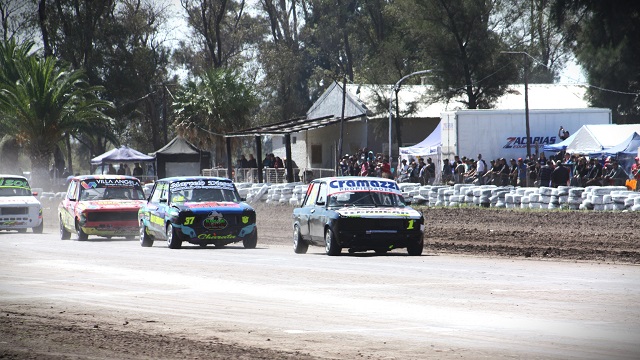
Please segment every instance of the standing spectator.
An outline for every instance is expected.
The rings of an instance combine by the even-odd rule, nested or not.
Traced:
[[[635,157],[635,163],[632,165],[631,170],[632,175],[636,180],[640,180],[640,159],[639,157]]]
[[[625,170],[619,166],[618,160],[612,160],[611,163],[612,164],[611,169],[604,177],[605,181],[608,181],[609,184],[615,186],[625,186],[626,181],[629,177]]]
[[[247,161],[247,168],[257,168],[257,161],[254,156],[253,154],[249,154],[249,158]]]
[[[119,167],[117,170],[117,175],[126,175],[125,168],[124,169],[124,165],[125,164],[121,163],[120,162]]]
[[[590,158],[589,165],[586,177],[586,186],[602,186],[602,181],[603,169],[601,164],[594,158]]]
[[[539,185],[537,182],[540,167],[538,162],[535,158],[531,158],[527,166],[527,170],[529,174],[528,182],[527,186],[533,186],[537,187]]]
[[[279,157],[275,157],[274,164],[274,168],[278,169],[282,169],[284,168],[284,164],[281,158]]]
[[[464,157],[463,156],[462,161],[457,157],[455,168],[455,182],[459,184],[464,182],[464,174],[466,173],[466,169],[465,164],[466,158]]]
[[[343,157],[340,161],[339,166],[339,172],[340,170],[339,176],[348,176],[349,174],[349,156],[348,154],[344,156]]]
[[[500,158],[498,162],[499,164],[499,172],[500,184],[501,186],[505,186],[509,185],[509,182],[510,168],[505,158]]]
[[[143,174],[143,170],[139,163],[135,163],[134,165],[134,169],[133,170],[132,175],[137,177],[138,176],[142,176]]]
[[[385,157],[383,157],[382,164],[380,165],[381,173],[381,177],[391,179],[392,177],[390,164],[387,158]]]
[[[516,185],[522,187],[526,187],[527,185],[527,172],[528,168],[526,164],[524,164],[524,162],[522,158],[518,158],[517,163],[517,181]]]
[[[511,160],[510,158],[510,172],[509,176],[510,180],[510,184],[513,186],[516,186],[518,182],[518,168],[516,160],[512,158]]]
[[[113,175],[117,173],[117,172],[114,166],[112,165],[114,164],[109,164],[107,173],[111,175]]]
[[[552,160],[548,160],[547,163],[540,167],[539,173],[538,174],[539,186],[542,187],[546,187],[550,186],[551,176],[551,175],[553,171],[553,167],[552,169],[553,164]]]
[[[448,184],[452,179],[453,174],[451,165],[448,158],[443,160],[442,177],[442,181],[444,184]]]
[[[484,183],[484,175],[486,174],[487,170],[487,165],[484,159],[482,159],[482,154],[478,154],[477,158],[478,160],[477,161],[476,172],[479,184],[479,185],[483,185]]]
[[[587,185],[586,184],[588,170],[586,158],[581,156],[576,163],[571,181],[571,186],[579,186],[583,187]]]
[[[396,179],[400,182],[404,182],[409,179],[408,178],[408,170],[409,166],[406,159],[402,159],[397,171],[397,175]]]
[[[569,132],[564,129],[563,126],[560,126],[560,128],[558,132],[558,136],[562,142],[563,141],[566,140],[570,135],[569,136]]]
[[[542,152],[539,157],[538,161],[540,166],[541,167],[547,164],[548,160],[546,157],[546,155]]]
[[[265,156],[265,158],[263,160],[263,167],[266,168],[273,168],[273,161],[271,157],[271,154],[267,153]]]
[[[125,163],[124,165],[125,175],[126,175],[130,176],[131,175],[131,171],[128,165],[128,164]]]
[[[562,161],[558,160],[556,164],[556,168],[552,171],[551,178],[552,187],[556,188],[559,186],[565,186],[569,185],[570,175],[569,169],[565,165]]]

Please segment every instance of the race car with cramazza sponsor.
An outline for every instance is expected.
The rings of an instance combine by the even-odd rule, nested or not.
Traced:
[[[372,177],[329,177],[314,180],[310,183],[302,205],[293,210],[293,245],[295,253],[306,253],[309,245],[324,246],[327,255],[339,255],[343,248],[348,248],[350,252],[373,250],[377,253],[384,253],[396,248],[406,248],[409,255],[421,255],[424,247],[424,218],[421,212],[415,210],[405,204],[401,191],[395,181],[389,179]]]
[[[0,230],[15,230],[19,232],[25,232],[30,227],[34,233],[43,233],[43,221],[41,204],[35,197],[26,178],[22,176],[10,175],[0,175]]]
[[[144,191],[138,179],[132,176],[118,175],[86,175],[71,178],[67,191],[58,208],[60,236],[63,240],[69,239],[72,233],[77,234],[78,240],[87,240],[89,235],[95,235],[110,238],[114,236],[123,236],[128,239],[133,239],[138,233],[138,211],[145,201]]]
[[[244,202],[232,181],[225,178],[193,176],[195,177],[174,177],[157,180],[146,204],[139,210],[140,242],[142,247],[151,247],[156,239],[166,241],[169,248],[180,249],[184,241],[205,247],[209,244],[219,247],[242,241],[244,248],[255,248],[257,244],[256,214],[253,208]]]

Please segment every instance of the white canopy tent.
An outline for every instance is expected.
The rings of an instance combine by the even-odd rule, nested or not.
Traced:
[[[435,178],[435,182],[439,181],[441,177],[442,165],[441,163],[442,159],[442,121],[440,121],[433,131],[423,140],[419,143],[412,146],[404,147],[399,147],[399,159],[398,164],[403,159],[409,160],[412,159],[431,157],[436,167]]]
[[[606,149],[617,145],[621,143],[635,132],[640,132],[640,124],[630,124],[626,125],[610,124],[605,124],[601,125],[584,125],[570,137],[561,143],[543,147],[543,151],[558,151],[564,148],[568,154],[586,154],[600,152]]]

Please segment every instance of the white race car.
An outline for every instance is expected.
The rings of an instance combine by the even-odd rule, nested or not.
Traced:
[[[26,232],[27,228],[32,228],[34,233],[43,233],[43,227],[42,206],[35,197],[26,178],[22,176],[0,174],[0,230],[16,230],[19,232]]]

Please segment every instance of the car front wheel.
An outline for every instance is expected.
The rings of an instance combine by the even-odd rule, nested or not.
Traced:
[[[82,230],[81,226],[77,223],[76,224],[78,239],[80,241],[86,241],[88,238],[88,234],[87,234]]]
[[[300,229],[298,225],[294,225],[293,238],[293,248],[295,253],[300,254],[304,254],[307,252],[309,244],[303,240],[300,233]]]
[[[64,226],[62,219],[60,218],[59,222],[60,228],[60,236],[61,240],[66,240],[70,239],[70,233]]]
[[[167,246],[171,249],[180,249],[182,245],[182,241],[178,238],[177,232],[172,225],[173,224],[168,224],[166,234],[167,242]]]
[[[141,222],[140,229],[140,245],[143,247],[150,247],[152,246],[154,241],[152,237],[147,233],[147,229],[143,222],[142,224]]]
[[[419,256],[422,254],[424,246],[424,239],[419,239],[421,240],[415,243],[407,245],[407,251],[410,256]]]
[[[41,234],[43,233],[44,221],[43,219],[40,224],[41,225],[35,226],[37,227],[32,228],[33,233]]]
[[[257,228],[250,234],[249,234],[243,238],[243,245],[245,249],[252,249],[256,248],[258,239],[257,232]]]
[[[327,255],[331,256],[335,256],[340,254],[342,250],[334,236],[334,235],[331,229],[327,229],[325,233],[325,250]]]

